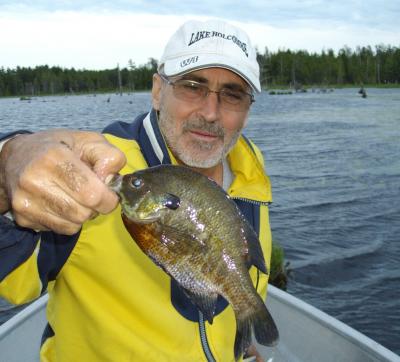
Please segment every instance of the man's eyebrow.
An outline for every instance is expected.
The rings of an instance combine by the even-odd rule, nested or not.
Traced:
[[[224,89],[225,89],[241,91],[248,93],[250,90],[245,87],[241,84],[234,82],[229,82],[227,83],[223,83],[221,87],[219,88]],[[183,75],[180,79],[196,81],[202,84],[207,84],[210,82],[207,78],[196,75],[190,74],[185,74],[187,75]]]

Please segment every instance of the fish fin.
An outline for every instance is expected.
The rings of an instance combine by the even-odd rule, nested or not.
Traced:
[[[260,306],[255,312],[251,319],[252,321],[254,332],[257,342],[263,345],[268,346],[274,346],[278,343],[279,337],[279,333],[275,323],[265,304],[261,300]]]
[[[235,360],[237,361],[249,347],[251,343],[251,319],[244,319],[237,316],[236,319],[237,324],[235,341],[234,346],[234,350]]]
[[[207,246],[198,239],[194,235],[179,229],[175,227],[163,224],[160,228],[162,230],[163,236],[159,239],[170,251],[178,253],[181,255],[186,255],[194,253],[203,253],[207,250]]]
[[[246,240],[248,249],[249,250],[248,255],[249,262],[260,270],[263,274],[268,274],[268,272],[258,236],[252,227],[247,220],[243,217],[243,227]]]
[[[202,313],[205,319],[211,324],[213,323],[213,319],[217,301],[218,295],[217,293],[211,293],[205,294],[192,292],[186,289],[183,289],[193,304],[195,304]]]
[[[264,304],[261,299],[253,313],[244,318],[240,312],[236,312],[237,328],[234,349],[236,360],[244,353],[251,343],[251,331],[254,330],[255,337],[258,343],[267,346],[274,346],[278,343],[279,337],[279,333],[275,323],[265,304]]]
[[[211,324],[213,323],[213,319],[216,305],[217,301],[218,295],[217,293],[211,293],[213,292],[207,294],[203,293],[199,293],[193,292],[183,287],[177,282],[178,287],[190,300],[200,311],[203,315],[206,320]]]

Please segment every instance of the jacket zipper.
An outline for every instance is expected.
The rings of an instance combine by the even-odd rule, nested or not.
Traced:
[[[208,362],[216,362],[216,361],[211,351],[210,347],[208,343],[205,326],[205,323],[203,315],[201,311],[199,311],[199,329],[201,342],[203,350],[204,353]]]
[[[258,201],[246,198],[238,197],[231,196],[230,198],[234,200],[239,200],[250,203],[251,204],[267,206],[269,206],[273,203],[270,201]]]

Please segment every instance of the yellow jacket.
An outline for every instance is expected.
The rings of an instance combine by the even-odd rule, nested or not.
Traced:
[[[71,237],[59,235],[50,232],[30,233],[29,245],[37,246],[34,251],[31,246],[19,264],[8,271],[0,283],[0,295],[15,303],[24,303],[49,290],[49,299],[47,310],[48,326],[44,334],[40,361],[76,361],[234,361],[233,349],[236,329],[235,318],[231,307],[220,297],[213,324],[202,321],[197,310],[179,290],[169,276],[152,262],[138,247],[125,229],[121,219],[119,207],[110,214],[98,217],[85,223],[79,233]],[[261,152],[242,136],[228,156],[228,161],[234,175],[234,180],[228,192],[236,201],[259,235],[267,266],[270,266],[271,239],[267,206],[271,199],[269,180],[264,173]],[[126,154],[128,162],[121,173],[125,174],[160,163],[176,163],[166,146],[158,128],[155,111],[137,118],[132,124],[116,123],[107,128],[104,133],[108,140]],[[257,272],[256,267],[251,267],[250,272],[259,293],[264,297],[266,293],[268,276]],[[22,230],[14,230],[16,235]]]

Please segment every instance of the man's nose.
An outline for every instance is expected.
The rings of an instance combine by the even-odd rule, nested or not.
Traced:
[[[219,95],[217,92],[209,91],[208,95],[205,98],[202,103],[201,110],[200,108],[200,113],[204,116],[205,120],[209,122],[214,122],[219,119],[220,115],[220,106]]]

